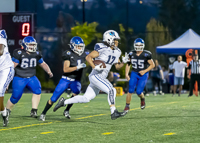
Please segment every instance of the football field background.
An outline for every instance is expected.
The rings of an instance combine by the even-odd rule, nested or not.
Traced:
[[[31,108],[31,94],[24,94],[19,102],[12,111],[9,122],[8,127],[2,127],[2,120],[1,118],[0,135],[0,143],[34,143],[38,142],[45,143],[65,143],[69,142],[76,143],[111,143],[109,142],[118,143],[148,143],[152,142],[159,143],[189,143],[200,142],[200,97],[193,96],[188,98],[186,94],[179,97],[173,97],[169,94],[162,96],[158,95],[156,97],[152,95],[146,98],[146,108],[143,110],[140,109],[140,100],[134,93],[131,104],[131,111],[126,116],[115,120],[111,120],[109,106],[107,100],[107,95],[103,94],[98,95],[96,98],[89,103],[83,104],[74,104],[70,111],[71,119],[67,119],[62,115],[65,108],[61,108],[56,112],[54,112],[52,107],[47,114],[45,123],[29,116]],[[51,94],[42,94],[41,101],[39,105],[38,114],[39,116],[47,102],[47,101],[51,96]],[[126,95],[116,98],[116,106],[119,111],[123,110],[125,105]],[[5,104],[10,95],[11,94],[5,94]],[[66,93],[62,96],[66,98]]]

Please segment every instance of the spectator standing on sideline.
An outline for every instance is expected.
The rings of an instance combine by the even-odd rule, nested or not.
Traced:
[[[168,76],[170,87],[170,93],[173,93],[174,87],[174,77],[173,68],[173,64],[175,60],[175,57],[170,57],[169,59],[170,65],[169,63]]]
[[[179,92],[178,96],[180,96],[182,88],[182,87],[184,84],[185,68],[186,66],[187,68],[187,63],[182,61],[182,56],[178,56],[178,61],[175,61],[173,65],[173,72],[175,76],[174,77],[174,92],[172,96],[174,96],[176,92],[177,87],[179,84]]]
[[[190,80],[190,87],[189,91],[190,90],[188,98],[189,97],[193,95],[193,92],[195,81],[199,82],[198,83],[198,88],[200,91],[200,59],[199,61],[198,56],[196,53],[193,57],[193,59],[189,64],[189,66],[187,72],[188,77]],[[189,71],[191,68],[191,76],[190,78]]]
[[[164,79],[163,72],[161,67],[158,62],[158,60],[155,60],[155,66],[151,71],[151,76],[153,83],[154,89],[153,93],[155,97],[156,95],[156,89],[155,88],[157,83],[159,93],[160,95],[164,95],[164,93],[162,93],[162,82]]]
[[[166,70],[166,66],[162,66],[163,73],[164,79],[164,81],[168,81],[168,70]]]

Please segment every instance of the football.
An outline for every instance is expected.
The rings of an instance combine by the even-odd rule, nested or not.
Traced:
[[[103,65],[103,68],[106,68],[106,65],[103,61],[99,60],[95,60],[92,62],[96,65],[94,66],[101,64],[102,62],[101,68]]]

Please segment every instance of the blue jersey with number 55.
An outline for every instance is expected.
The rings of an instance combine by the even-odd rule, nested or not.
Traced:
[[[39,64],[43,63],[43,59],[41,53],[39,51],[33,52],[28,52],[22,49],[17,49],[13,51],[13,55],[12,60],[13,62],[18,63],[18,64],[15,69],[15,76],[21,77],[24,78],[28,78],[32,77],[36,75],[36,68],[37,64]]]

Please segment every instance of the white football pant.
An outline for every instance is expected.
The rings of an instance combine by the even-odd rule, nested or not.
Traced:
[[[0,71],[0,97],[3,97],[7,87],[12,80],[14,76],[14,68],[12,67],[8,68],[5,69]]]
[[[97,74],[95,75],[91,75],[89,76],[90,84],[87,88],[87,89],[84,95],[83,96],[79,95],[76,96],[72,98],[65,100],[65,106],[66,104],[81,103],[86,103],[93,99],[98,95],[100,90],[108,94],[108,101],[109,105],[113,105],[115,104],[116,90],[117,89],[113,88],[112,84],[106,79],[101,77],[101,76]]]

